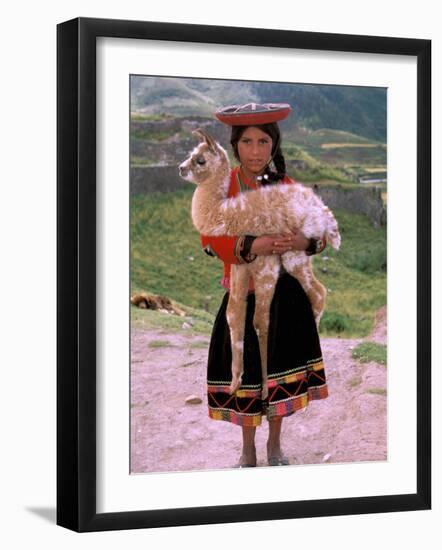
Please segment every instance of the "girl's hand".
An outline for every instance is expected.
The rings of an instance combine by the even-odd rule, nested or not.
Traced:
[[[305,250],[309,244],[309,239],[299,230],[294,230],[293,232],[285,234],[278,234],[264,235],[256,238],[253,242],[250,252],[253,254],[261,255],[282,254],[291,250]]]
[[[306,237],[302,231],[297,229],[293,229],[291,233],[286,234],[287,246],[289,246],[289,250],[303,251],[307,249],[310,243],[310,239]]]

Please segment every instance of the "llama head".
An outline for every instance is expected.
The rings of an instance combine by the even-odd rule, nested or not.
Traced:
[[[211,181],[217,181],[220,177],[225,177],[225,175],[230,169],[229,161],[225,149],[218,144],[212,137],[201,129],[198,129],[191,132],[201,140],[198,146],[192,151],[187,159],[179,165],[179,173],[182,178],[198,185]]]

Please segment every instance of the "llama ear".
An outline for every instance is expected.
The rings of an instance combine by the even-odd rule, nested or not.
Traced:
[[[208,134],[203,130],[199,128],[191,132],[193,134],[200,138],[200,140],[206,143],[211,151],[216,154],[218,148],[217,145],[216,141]]]
[[[200,129],[195,129],[197,130],[193,130],[192,133],[194,135],[200,139],[200,141],[205,141],[205,137],[204,132]]]

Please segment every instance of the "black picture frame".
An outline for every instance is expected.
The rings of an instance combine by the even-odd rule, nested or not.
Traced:
[[[431,261],[431,40],[349,35],[264,29],[83,18],[78,18],[57,25],[57,395],[57,524],[79,532],[267,520],[431,509],[431,327],[430,291]],[[416,494],[402,494],[366,497],[183,508],[107,513],[97,513],[96,506],[96,389],[96,327],[98,322],[96,308],[96,206],[96,37],[144,39],[331,51],[388,54],[416,57],[417,63],[417,354],[416,358],[417,388],[417,449]]]

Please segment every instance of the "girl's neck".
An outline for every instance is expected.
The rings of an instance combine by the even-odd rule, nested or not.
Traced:
[[[247,169],[240,165],[239,169],[240,175],[243,180],[248,183],[256,184],[257,182],[257,177],[261,176],[264,174],[264,170],[260,173],[256,174],[247,170]]]

